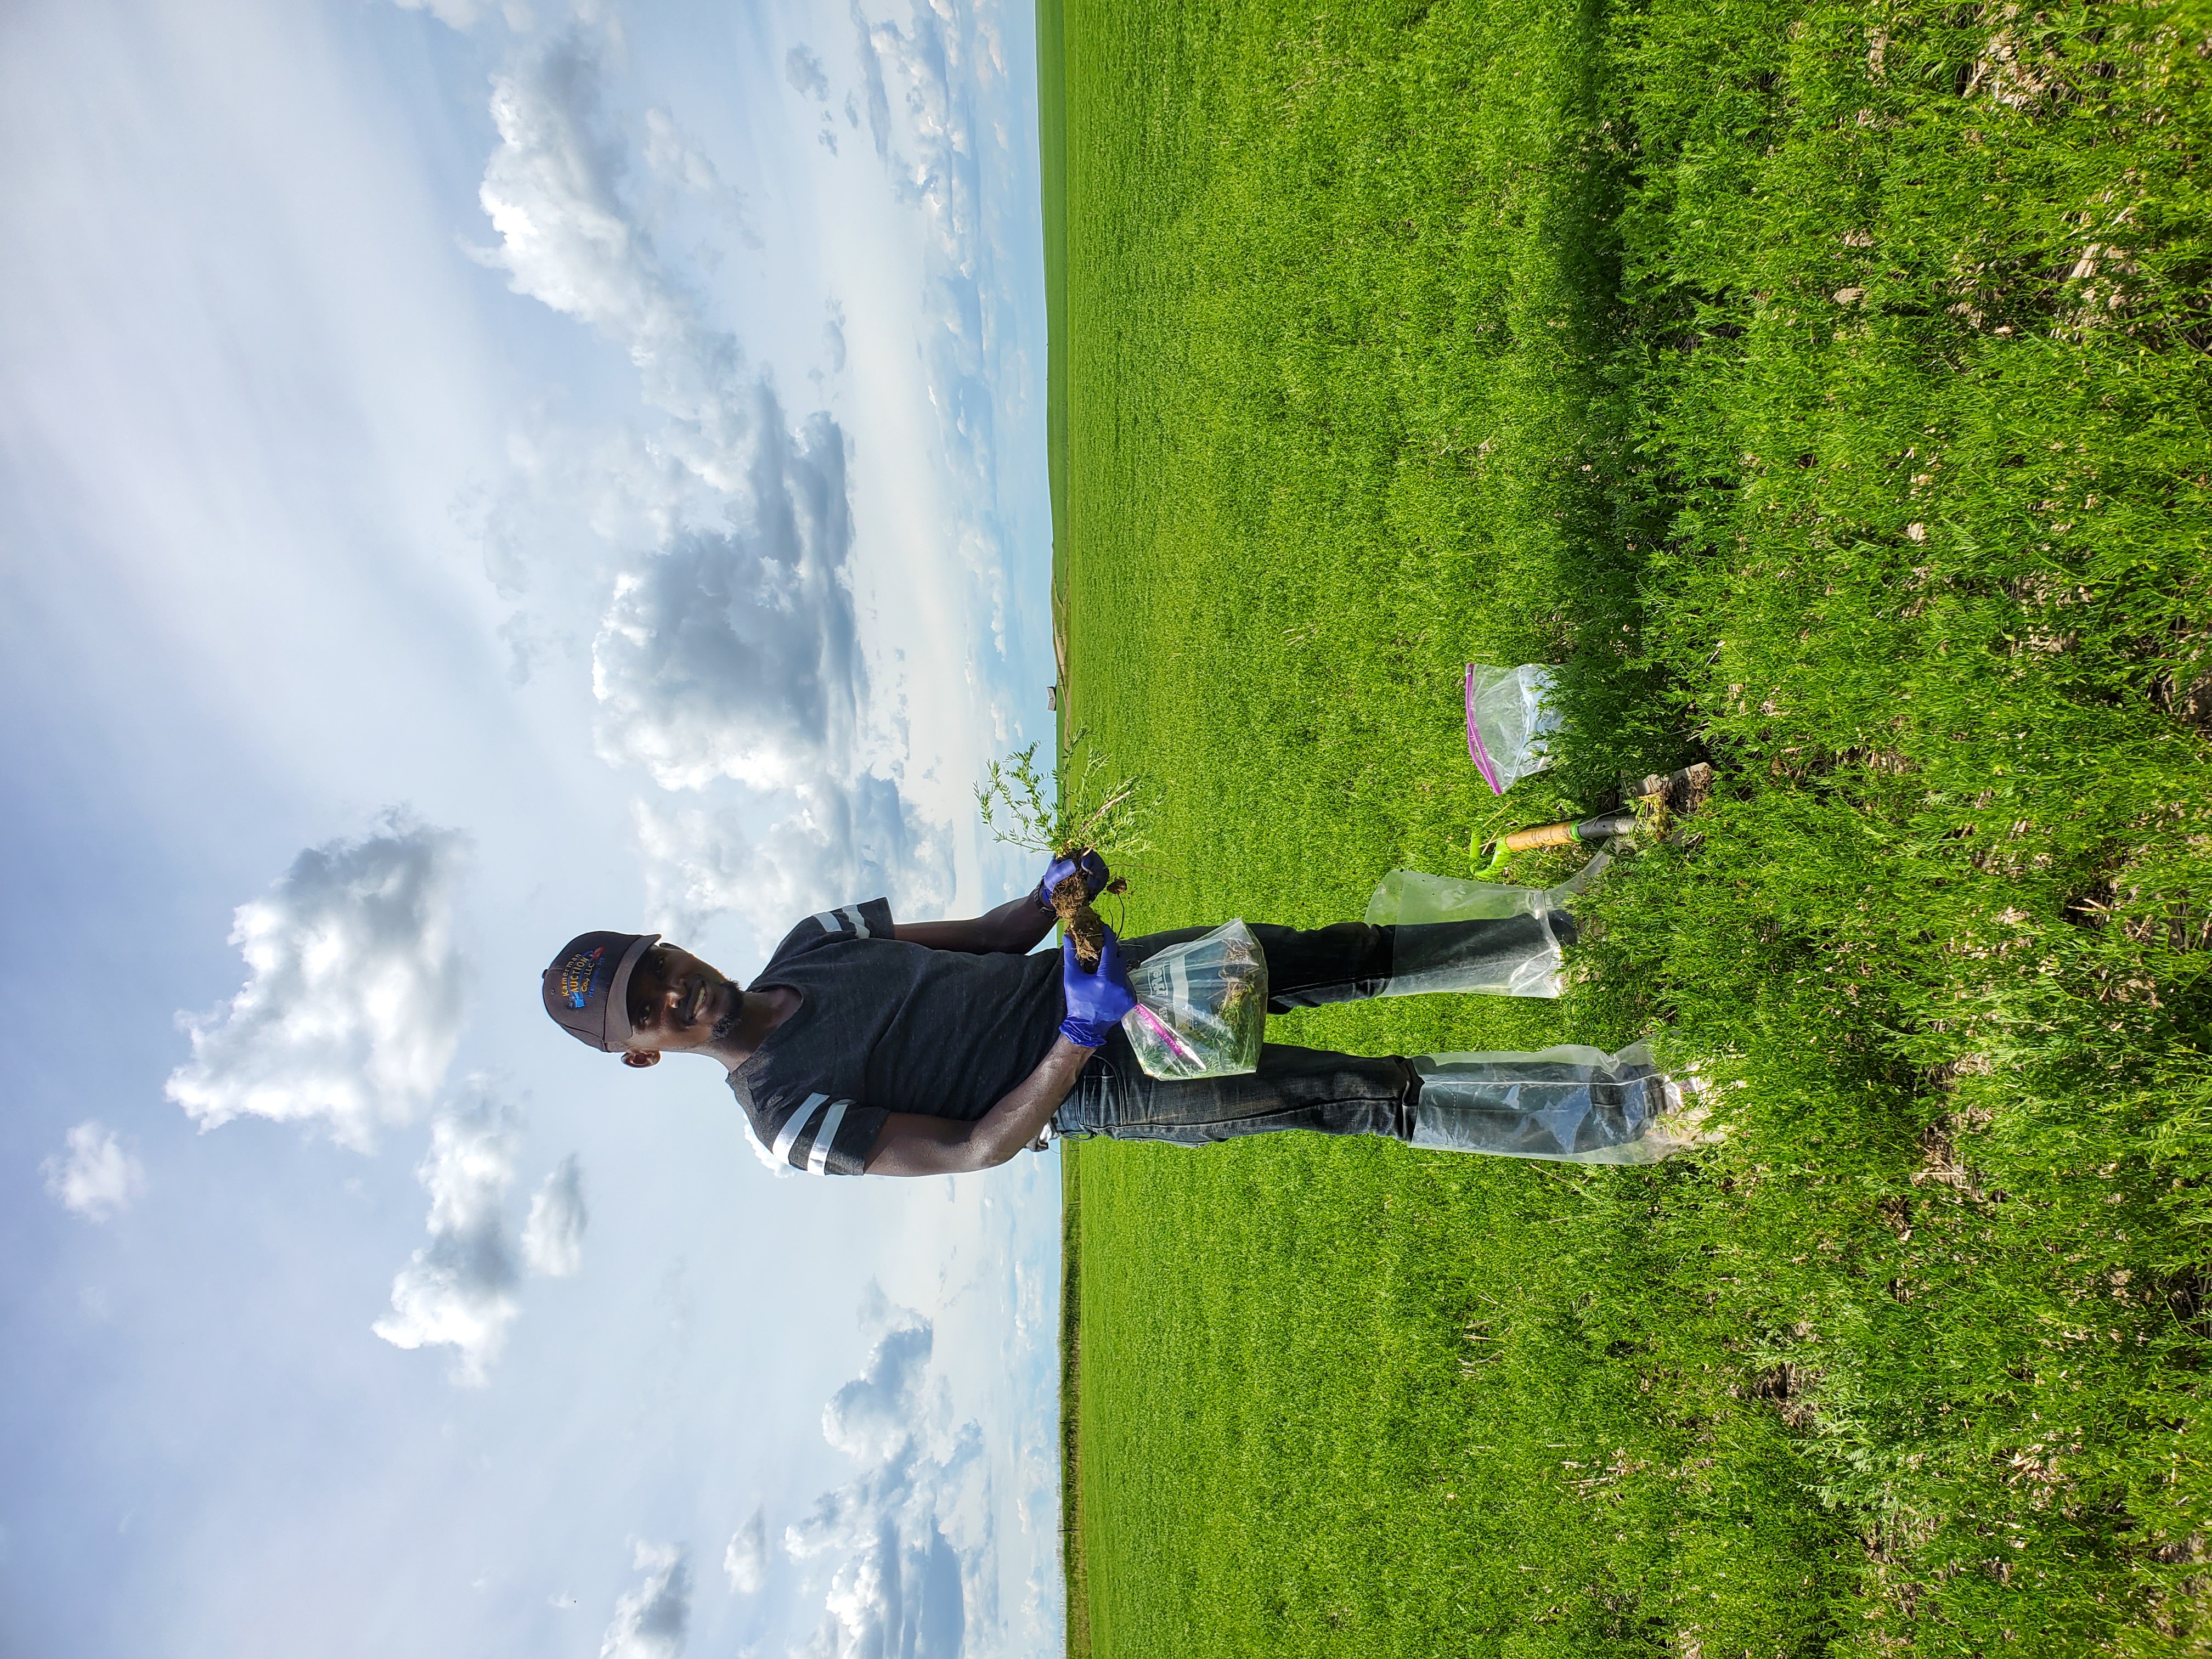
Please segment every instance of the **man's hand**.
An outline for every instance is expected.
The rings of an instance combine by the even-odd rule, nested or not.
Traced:
[[[1105,1043],[1113,1029],[1136,1004],[1120,958],[1117,937],[1107,927],[1097,972],[1085,971],[1076,955],[1073,939],[1063,939],[1063,994],[1067,1016],[1059,1029],[1068,1041],[1085,1048],[1096,1048]]]
[[[914,1114],[890,1113],[864,1164],[867,1174],[913,1176],[982,1170],[1001,1164],[1035,1142],[1120,1019],[1136,1004],[1120,958],[1118,939],[1107,929],[1097,972],[1085,971],[1069,941],[1063,944],[1063,994],[1067,1014],[1052,1048],[1023,1082],[1002,1098],[980,1120],[969,1122]]]
[[[1093,1050],[1060,1037],[1033,1072],[979,1120],[970,1122],[913,1114],[889,1113],[864,1166],[868,1175],[916,1176],[980,1170],[1001,1165],[1035,1143],[1094,1057]]]
[[[1052,893],[1060,883],[1079,871],[1085,878],[1086,898],[1094,902],[1112,879],[1109,867],[1098,854],[1085,848],[1077,858],[1058,858],[1049,865],[1034,896],[1038,907],[1048,912],[1053,909]]]

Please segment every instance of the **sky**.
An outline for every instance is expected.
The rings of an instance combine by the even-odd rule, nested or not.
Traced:
[[[978,832],[972,789],[987,761],[1050,734],[1044,343],[1031,9],[985,0],[650,5],[617,0],[73,0],[0,11],[0,678],[10,717],[0,729],[0,987],[19,1031],[0,1068],[0,1655],[157,1656],[1023,1656],[1059,1650],[1056,1155],[969,1178],[824,1182],[767,1168],[714,1066],[621,1069],[545,1021],[537,978],[562,941],[587,927],[665,931],[744,980],[803,915],[884,893],[902,916],[977,914],[1037,875]]]

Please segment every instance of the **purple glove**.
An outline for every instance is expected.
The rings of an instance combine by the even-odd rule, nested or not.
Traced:
[[[1059,1028],[1060,1034],[1081,1047],[1095,1048],[1104,1044],[1115,1026],[1136,1004],[1120,958],[1117,939],[1110,928],[1106,930],[1097,972],[1085,972],[1076,955],[1073,940],[1064,939],[1062,983],[1066,1017]]]
[[[1076,859],[1057,859],[1050,864],[1033,896],[1039,908],[1049,911],[1053,908],[1051,896],[1056,885],[1079,869],[1085,877],[1086,897],[1094,901],[1110,881],[1110,872],[1104,860],[1096,853],[1086,849]]]

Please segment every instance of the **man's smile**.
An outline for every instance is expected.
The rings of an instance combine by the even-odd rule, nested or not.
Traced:
[[[711,988],[703,976],[694,975],[678,1007],[678,1023],[687,1027],[697,1024],[705,1013],[706,1006],[711,996]]]

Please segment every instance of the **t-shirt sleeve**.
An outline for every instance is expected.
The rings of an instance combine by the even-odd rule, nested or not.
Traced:
[[[865,1173],[865,1163],[889,1114],[887,1110],[817,1091],[794,1092],[775,1097],[751,1112],[755,1130],[774,1160],[811,1175],[858,1175]]]
[[[811,915],[798,924],[786,935],[771,957],[770,964],[836,939],[894,938],[894,921],[887,899],[879,897],[854,904],[843,905]]]

